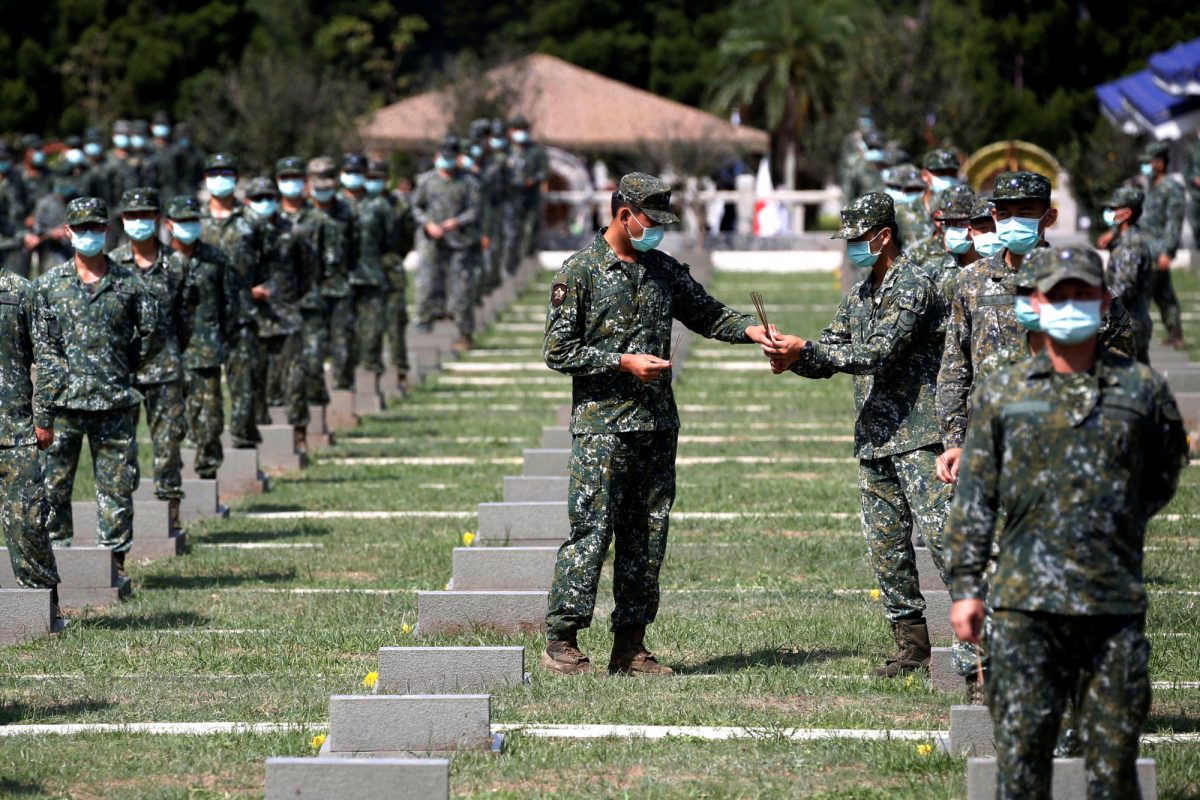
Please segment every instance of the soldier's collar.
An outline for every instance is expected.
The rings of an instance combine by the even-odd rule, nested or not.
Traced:
[[[1104,345],[1098,345],[1097,352],[1097,359],[1094,371],[1103,385],[1114,385],[1120,382],[1113,374],[1113,369],[1130,360],[1108,350]],[[1044,350],[1030,358],[1026,370],[1026,378],[1044,378],[1054,374],[1054,369],[1047,352]]]
[[[604,226],[599,231],[593,243],[593,249],[601,259],[604,269],[608,270],[616,266],[624,264],[603,236],[608,229],[608,226]]]

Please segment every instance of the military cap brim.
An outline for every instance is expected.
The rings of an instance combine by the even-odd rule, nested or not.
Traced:
[[[895,205],[891,197],[882,192],[872,192],[858,198],[841,210],[841,226],[830,238],[848,240],[860,237],[876,227],[895,224]]]
[[[629,173],[622,177],[618,185],[618,195],[625,202],[642,211],[652,220],[661,224],[671,224],[679,222],[679,217],[670,210],[671,189],[667,183],[656,177],[645,173]]]
[[[102,198],[88,197],[81,197],[69,201],[67,208],[67,226],[74,226],[91,223],[107,225],[109,222],[108,205]]]
[[[139,212],[146,211],[159,212],[161,207],[158,190],[151,187],[139,187],[127,190],[122,194],[121,203],[121,211],[126,212],[135,211]]]
[[[1089,248],[1070,247],[1066,248],[1055,248],[1049,255],[1039,258],[1038,263],[1037,289],[1045,294],[1065,280],[1079,280],[1090,286],[1097,287],[1104,286],[1104,276],[1102,263],[1098,254]]]

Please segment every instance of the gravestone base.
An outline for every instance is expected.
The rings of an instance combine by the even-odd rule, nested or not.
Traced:
[[[936,567],[930,548],[922,546],[914,548],[920,588],[924,592],[928,590],[944,590],[948,589]]]
[[[418,633],[423,635],[450,634],[478,629],[485,629],[507,634],[542,632],[544,628],[549,593],[545,591],[419,591],[418,596]]]
[[[24,643],[50,634],[52,622],[51,615],[51,591],[47,589],[33,589],[15,588],[15,582],[4,581],[5,588],[0,588],[0,646]]]
[[[951,604],[948,590],[922,590],[926,603],[926,609],[925,616],[931,642],[945,643],[954,641],[954,636],[949,617]]]
[[[325,415],[326,423],[332,431],[347,429],[357,426],[358,422],[358,417],[355,411],[354,392],[347,390],[330,389],[328,393],[330,398]]]
[[[334,695],[330,697],[329,732],[321,755],[359,756],[369,754],[394,758],[403,754],[423,754],[470,750],[491,750],[494,744],[490,728],[490,696],[486,694],[452,695]]]
[[[569,477],[569,465],[570,449],[524,449],[523,454],[523,475],[529,477],[542,477],[546,476],[563,477]]]
[[[453,555],[453,575],[450,588],[457,591],[549,591],[553,578],[558,551],[556,547],[477,547],[455,548]]]
[[[568,426],[543,427],[541,447],[544,449],[571,449],[573,443],[573,439]]]
[[[569,486],[569,478],[552,476],[531,477],[521,476],[505,476],[503,495],[505,503],[518,502],[540,502],[567,501]]]
[[[250,494],[260,494],[268,490],[268,481],[258,470],[258,454],[256,448],[224,448],[223,463],[217,472],[218,498],[223,502]],[[196,450],[189,448],[181,448],[183,462],[182,477],[186,480],[198,479],[194,469]]]
[[[953,694],[957,693],[965,695],[966,691],[966,679],[955,672],[952,661],[953,651],[951,647],[931,647],[930,678],[932,688],[936,691],[946,694]]]
[[[217,480],[204,480],[195,478],[183,480],[181,487],[185,495],[180,502],[180,519],[183,524],[215,518],[223,518],[228,516],[228,509],[219,504],[219,489]],[[157,501],[165,504],[166,501],[158,501],[154,491],[153,479],[143,478],[132,496],[135,502]]]
[[[448,800],[450,785],[449,761],[445,759],[408,759],[333,757],[313,757],[271,758],[266,759],[265,800]]]
[[[86,607],[102,608],[118,602],[131,594],[131,584],[128,577],[120,577],[111,551],[105,547],[54,547],[54,553],[60,578],[58,589],[60,606],[64,608],[79,609]],[[0,586],[16,586],[16,579],[12,572],[10,558],[6,547],[0,547]]]
[[[1088,796],[1083,758],[1055,758],[1054,762],[1051,797],[1055,800],[1086,800]],[[968,758],[967,765],[967,800],[992,800],[996,797],[997,767],[995,758]],[[1143,800],[1154,800],[1157,796],[1157,777],[1155,760],[1150,759],[1138,759],[1137,766],[1139,783]]]
[[[546,540],[563,542],[570,530],[567,501],[557,501],[514,503],[482,503],[478,505],[478,535],[483,542],[506,542],[536,540]]]
[[[951,709],[949,738],[946,743],[948,751],[955,755],[973,757],[989,757],[995,755],[994,723],[986,706],[972,705],[953,705]]]
[[[471,694],[489,692],[495,689],[523,684],[525,676],[523,647],[384,647],[379,650],[378,663],[378,680],[374,688],[375,694]]]

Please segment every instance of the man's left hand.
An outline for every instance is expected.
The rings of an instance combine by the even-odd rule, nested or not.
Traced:
[[[770,345],[781,335],[773,325],[769,331],[760,325],[754,325],[746,328],[745,335],[753,342],[761,345],[765,347]]]
[[[53,442],[54,436],[54,432],[53,427],[43,428],[35,426],[35,437],[38,450],[45,450],[49,448]]]
[[[1157,257],[1156,266],[1159,271],[1170,271],[1172,259],[1167,253],[1162,253]]]
[[[259,285],[251,288],[251,294],[254,301],[259,302],[266,302],[270,297],[270,290],[263,285]]]

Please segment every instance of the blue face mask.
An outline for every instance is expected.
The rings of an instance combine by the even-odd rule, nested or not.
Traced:
[[[869,149],[865,152],[864,157],[868,162],[875,163],[880,163],[885,159],[885,155],[884,151],[877,149]]]
[[[357,190],[362,188],[365,180],[363,173],[343,172],[340,176],[341,185],[346,188],[352,190]]]
[[[86,155],[93,158],[100,156],[103,152],[103,148],[101,144],[97,142],[89,142],[84,145],[83,151]]]
[[[147,142],[146,137],[141,135],[134,135],[130,137],[130,144],[135,149],[141,149],[145,147]]]
[[[186,138],[187,137],[183,137],[176,140],[179,146],[187,148],[190,144],[190,139]]]
[[[72,165],[77,165],[82,164],[85,160],[85,154],[81,149],[73,148],[66,151],[65,156],[67,162]]]
[[[136,241],[145,241],[151,238],[154,234],[157,228],[156,221],[152,219],[132,218],[125,218],[122,222],[125,233],[132,239]]]
[[[214,196],[222,198],[232,195],[236,187],[236,178],[230,175],[217,174],[206,177],[206,186],[209,192]]]
[[[106,235],[106,231],[95,231],[85,230],[77,231],[71,230],[70,235],[73,248],[79,253],[86,257],[95,256],[101,252],[104,246]]]
[[[288,178],[277,180],[277,186],[281,194],[285,197],[292,198],[296,198],[302,195],[304,188],[304,180],[297,178]]]
[[[1067,344],[1079,344],[1096,335],[1101,325],[1101,300],[1092,301],[1066,301],[1058,303],[1043,303],[1040,308],[1040,322],[1043,331],[1055,341]]]
[[[492,149],[497,150],[502,150],[506,148],[507,144],[507,140],[503,138],[491,137],[489,141]]]
[[[876,234],[876,236],[869,240],[857,242],[852,241],[847,243],[847,253],[849,258],[856,266],[865,268],[874,266],[879,256],[879,252],[872,252],[870,248],[871,242],[881,234]]]
[[[483,153],[483,149],[482,145],[476,145],[478,144],[470,146],[470,153],[471,157],[477,160],[482,157]]]
[[[1106,226],[1110,228],[1116,228],[1118,224],[1116,218],[1116,209],[1104,209],[1101,215]]]
[[[254,199],[249,202],[249,206],[252,212],[260,218],[265,219],[272,217],[278,209],[278,202],[270,198],[264,198],[262,199]]]
[[[444,156],[438,155],[435,160],[435,168],[444,171],[450,171],[454,168],[454,163]]]
[[[661,242],[664,236],[665,230],[663,226],[643,227],[643,231],[640,238],[634,238],[630,232],[628,225],[625,225],[625,230],[630,237],[631,243],[635,250],[642,252],[647,252],[656,248]],[[637,224],[641,225],[640,220]],[[633,216],[631,219],[636,220]]]
[[[512,141],[518,144],[524,144],[530,142],[530,135],[527,131],[521,130],[517,130],[512,133],[511,136]]]
[[[367,193],[372,196],[378,196],[385,190],[385,180],[381,179],[369,179],[364,182],[364,187]]]
[[[967,252],[971,246],[971,242],[968,228],[962,227],[946,227],[943,237],[946,249],[951,253],[956,254],[962,254]]]
[[[327,204],[332,198],[334,193],[332,189],[312,189],[311,194],[312,198],[317,202],[321,204]]]
[[[959,183],[957,177],[940,176],[934,175],[931,179],[931,188],[934,193],[939,193]]]
[[[6,173],[11,169],[12,161],[4,160],[0,162],[0,174]]]
[[[468,155],[464,155],[460,157],[459,168],[462,170],[469,170],[473,168],[474,164],[474,160]]]
[[[1007,219],[996,221],[997,233],[1000,243],[1006,248],[1019,255],[1027,254],[1035,248],[1041,239],[1039,229],[1041,218],[1011,217]]]
[[[185,221],[172,221],[172,236],[183,244],[190,244],[196,241],[200,237],[202,230],[202,226],[200,220],[189,220]]]
[[[31,163],[37,166],[42,166],[45,162],[45,153],[39,150],[33,152],[31,156]]]
[[[168,125],[158,124],[152,126],[151,130],[153,135],[158,138],[165,138],[169,136],[170,132],[170,128]]]
[[[884,190],[893,200],[895,204],[902,205],[909,205],[913,203],[921,197],[921,193],[907,193],[898,189],[888,188]]]
[[[1140,171],[1143,176],[1149,178],[1154,176],[1154,171],[1152,163],[1142,163],[1140,166]]]
[[[1003,246],[1000,241],[998,235],[994,232],[983,232],[972,234],[972,238],[976,252],[982,257],[989,257],[1003,251]]]
[[[1040,314],[1033,308],[1031,298],[1028,296],[1017,295],[1014,299],[1014,310],[1017,321],[1025,328],[1030,331],[1039,332],[1043,331],[1040,321]]]
[[[118,149],[127,149],[130,143],[129,136],[125,134],[114,134],[112,140],[114,147]]]

